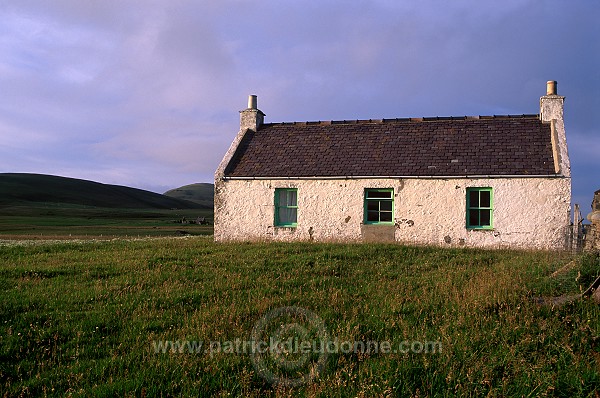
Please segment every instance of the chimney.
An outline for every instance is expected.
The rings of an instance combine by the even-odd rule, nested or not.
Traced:
[[[252,130],[256,132],[263,123],[265,114],[257,108],[257,95],[249,95],[248,100],[248,108],[244,110],[240,111],[240,131]]]
[[[568,155],[566,135],[563,114],[564,116],[564,103],[565,97],[557,94],[557,81],[548,81],[546,85],[546,95],[540,98],[540,120],[551,124],[552,143],[555,167],[556,173],[570,178],[570,161]]]
[[[565,97],[557,95],[557,81],[548,81],[546,85],[546,95],[540,98],[540,119],[545,122],[549,122],[553,120],[563,119],[563,115],[564,101]]]

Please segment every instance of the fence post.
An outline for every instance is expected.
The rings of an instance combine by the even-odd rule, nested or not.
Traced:
[[[572,235],[571,247],[573,252],[577,252],[581,250],[582,236],[582,223],[583,219],[580,210],[579,204],[574,204],[573,224]]]

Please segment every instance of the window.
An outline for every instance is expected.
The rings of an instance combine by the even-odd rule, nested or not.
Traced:
[[[275,189],[275,226],[290,227],[297,227],[297,189]]]
[[[364,207],[365,211],[364,224],[393,224],[393,189],[365,189],[365,202]]]
[[[467,229],[493,229],[493,193],[492,188],[486,187],[488,188],[467,188],[467,196],[466,200],[467,206],[466,213]]]

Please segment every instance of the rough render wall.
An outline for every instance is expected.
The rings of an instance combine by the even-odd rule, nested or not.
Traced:
[[[304,180],[239,180],[215,181],[215,240],[269,240],[362,241],[364,188],[395,188],[395,240],[403,243],[423,245],[486,247],[494,248],[509,247],[544,249],[565,249],[570,210],[571,191],[569,178],[516,178],[512,179],[450,179],[446,180],[426,179]],[[494,191],[494,230],[466,230],[465,223],[466,191],[467,187],[492,187]],[[274,188],[298,188],[298,228],[274,228]]]
[[[586,249],[591,250],[600,250],[600,221],[594,220],[588,227],[588,231],[586,234]],[[600,211],[600,191],[596,191],[592,203],[592,212],[588,216],[588,217]]]

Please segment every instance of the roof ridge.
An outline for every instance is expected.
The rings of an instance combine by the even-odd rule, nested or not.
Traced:
[[[396,118],[368,119],[337,120],[315,121],[274,122],[268,123],[264,123],[263,126],[275,126],[296,125],[300,126],[313,125],[352,124],[365,124],[374,123],[378,124],[396,122],[420,122],[443,121],[479,120],[500,119],[516,119],[539,118],[539,114],[508,114],[504,115],[493,115],[449,116],[418,117]]]

